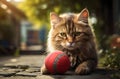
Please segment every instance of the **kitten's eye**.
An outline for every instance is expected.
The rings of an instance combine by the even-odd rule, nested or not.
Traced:
[[[74,32],[75,37],[76,36],[79,36],[82,32]]]
[[[67,34],[63,32],[59,34],[62,36],[65,37],[66,35]]]

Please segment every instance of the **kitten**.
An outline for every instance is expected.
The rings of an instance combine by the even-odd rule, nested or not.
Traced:
[[[63,14],[59,16],[55,13],[54,12],[50,13],[50,17],[51,27],[48,37],[48,52],[52,52],[56,50],[59,50],[64,52],[68,55],[71,62],[71,67],[75,72],[77,74],[86,74],[90,73],[96,68],[97,64],[97,55],[96,51],[95,36],[90,26],[88,21],[89,15],[89,13],[87,9],[86,8],[81,11],[81,12],[77,14],[71,13]],[[47,70],[44,64],[41,68],[41,72],[44,74],[49,72]]]

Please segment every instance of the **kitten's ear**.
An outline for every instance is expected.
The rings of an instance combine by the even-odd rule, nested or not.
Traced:
[[[87,8],[83,9],[78,15],[78,21],[81,21],[85,23],[88,23],[89,12]]]
[[[50,18],[51,26],[53,26],[54,28],[55,24],[57,24],[60,20],[61,19],[55,12],[51,12],[50,14]]]

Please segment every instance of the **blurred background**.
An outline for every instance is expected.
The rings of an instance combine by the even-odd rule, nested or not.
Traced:
[[[119,64],[120,56],[120,0],[0,0],[0,55],[3,56],[9,55],[18,56],[24,54],[40,54],[44,53],[46,46],[46,44],[47,34],[50,28],[49,16],[50,12],[55,12],[59,14],[61,13],[70,12],[78,13],[83,9],[87,7],[90,13],[90,22],[92,26],[94,29],[96,35],[98,48],[98,52],[100,59],[100,65],[106,66],[112,68],[119,68],[120,70],[120,62]]]

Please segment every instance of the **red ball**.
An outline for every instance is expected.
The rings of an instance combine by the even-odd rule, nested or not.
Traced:
[[[70,61],[68,56],[64,53],[60,51],[56,51],[51,53],[46,57],[45,61],[45,65],[48,70],[51,74],[58,74],[56,73],[61,74],[62,74],[66,72],[70,67]]]

